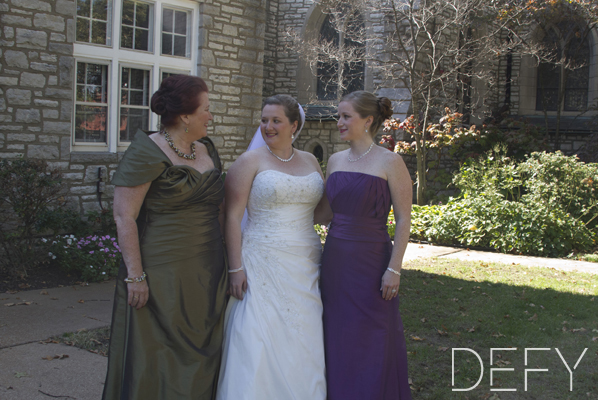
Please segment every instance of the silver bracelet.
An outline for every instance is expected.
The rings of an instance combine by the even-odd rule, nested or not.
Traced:
[[[240,268],[234,269],[230,269],[229,268],[228,273],[234,273],[244,270],[244,268],[242,265]]]
[[[141,282],[145,280],[147,276],[145,272],[143,272],[143,273],[140,277],[132,278],[128,277],[124,279],[124,282],[127,283],[137,283]]]
[[[397,271],[390,267],[388,267],[387,270],[399,276],[401,276],[401,273],[398,271]]]

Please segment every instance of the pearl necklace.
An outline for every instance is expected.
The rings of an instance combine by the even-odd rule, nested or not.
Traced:
[[[361,156],[356,159],[352,160],[349,156],[350,151],[348,152],[347,157],[348,161],[351,162],[355,162],[359,160],[365,156],[370,152],[374,145],[374,142],[372,142],[370,146],[366,152],[361,155]]]
[[[266,145],[267,148],[269,152],[279,160],[283,162],[287,162],[291,161],[294,156],[294,149],[292,146],[292,154],[288,159],[284,159],[278,156],[272,152],[268,145]]]
[[[180,157],[190,160],[196,160],[195,143],[191,143],[191,154],[189,155],[184,153],[176,147],[168,132],[164,129],[164,136],[166,141],[176,154]]]

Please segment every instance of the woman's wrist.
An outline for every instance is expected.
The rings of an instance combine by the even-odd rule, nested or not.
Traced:
[[[140,275],[134,274],[131,277],[131,273],[126,279],[125,277],[124,282],[129,283],[137,283],[145,281],[145,280],[147,276],[145,272],[142,272]]]
[[[387,267],[387,271],[389,271],[398,276],[401,276],[400,268],[397,268]]]
[[[234,273],[239,272],[244,270],[244,268],[242,265],[241,267],[234,269],[230,269],[229,268],[228,273]]]

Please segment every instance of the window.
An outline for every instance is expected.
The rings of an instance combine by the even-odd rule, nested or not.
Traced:
[[[108,104],[107,65],[77,62],[76,100],[75,111],[76,118],[75,125],[75,140],[86,142],[105,142],[107,135],[107,124]]]
[[[149,4],[130,0],[124,0],[122,11],[122,24],[121,47],[131,49],[147,51],[151,51],[151,39],[150,35],[152,26],[151,23],[153,15],[153,6]]]
[[[328,14],[320,30],[320,42],[329,44],[333,50],[327,56],[321,55],[322,61],[318,62],[317,81],[317,100],[335,100],[345,94],[357,90],[362,90],[364,86],[364,66],[365,46],[362,39],[362,35],[365,28],[364,20],[358,11],[346,11],[343,18],[338,14]]]
[[[182,56],[183,57],[187,56],[188,52],[188,39],[188,26],[189,14],[188,12],[164,8],[162,22],[162,55]]]
[[[120,117],[120,141],[123,142],[131,141],[138,129],[147,130],[148,128],[150,110],[149,105],[150,94],[149,93],[149,79],[150,71],[132,68],[121,68],[121,94]]]
[[[72,144],[74,151],[104,151],[115,152],[125,150],[138,129],[149,130],[156,129],[159,121],[157,115],[150,112],[150,96],[155,92],[164,78],[177,74],[195,74],[197,70],[197,32],[192,32],[192,27],[199,27],[199,4],[192,0],[157,0],[151,3],[131,0],[78,0],[77,21],[77,34],[74,50],[76,61],[76,75]],[[114,36],[120,40],[111,40]]]
[[[588,41],[582,34],[576,35],[576,29],[562,27],[555,27],[546,33],[543,41],[546,47],[554,56],[556,60],[563,60],[562,63],[553,63],[541,62],[537,68],[536,111],[583,111],[587,110],[588,100],[590,49]],[[561,75],[565,77],[562,83]]]
[[[110,34],[111,26],[109,17],[110,7],[111,3],[107,0],[77,0],[76,35],[76,41],[104,45],[110,45]]]

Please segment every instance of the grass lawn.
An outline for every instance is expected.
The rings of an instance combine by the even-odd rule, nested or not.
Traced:
[[[110,331],[110,326],[91,330],[84,329],[71,333],[66,333],[62,335],[51,338],[52,340],[64,343],[73,346],[78,347],[103,356],[107,356],[109,343]]]
[[[400,307],[406,335],[410,374],[414,399],[540,399],[544,400],[585,399],[598,399],[598,275],[566,272],[548,268],[531,268],[522,266],[430,258],[406,262],[400,289],[401,303]],[[454,352],[454,387],[452,381],[453,348],[466,348],[476,352],[482,360],[482,366],[474,353],[466,350]],[[525,392],[525,369],[545,369],[549,371],[528,371],[527,388]],[[452,391],[453,387],[464,389],[475,386],[481,376],[481,382],[471,391]],[[493,387],[490,386],[490,368],[514,369],[493,371]],[[490,348],[508,348],[513,350],[494,350],[490,361]],[[573,380],[563,361],[561,355],[573,373]],[[516,391],[491,391],[491,389],[516,389]],[[527,347],[527,367],[524,361]],[[547,349],[534,351],[530,348]]]
[[[574,399],[598,399],[598,275],[566,272],[553,269],[457,260],[428,258],[412,261],[404,265],[400,291],[402,316],[405,329],[413,399],[484,399],[488,400],[527,399],[557,400]],[[54,339],[104,355],[107,351],[109,328],[65,334]],[[451,385],[453,348],[466,348],[476,352],[482,360],[482,366],[474,353],[466,351],[454,351],[455,385]],[[481,375],[481,382],[471,391],[455,392],[453,388],[469,388],[475,385]],[[549,370],[528,372],[526,392],[525,386],[525,368]],[[490,386],[490,368],[514,369],[493,371],[493,387]],[[490,348],[509,348],[514,350],[494,350],[490,361]],[[516,392],[490,391],[496,389],[516,389]],[[573,375],[573,379],[562,360],[562,355]],[[525,366],[525,348],[529,349]],[[534,351],[530,348],[550,349]]]

